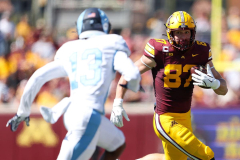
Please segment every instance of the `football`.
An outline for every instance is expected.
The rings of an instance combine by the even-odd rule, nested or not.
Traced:
[[[190,71],[192,75],[193,73],[199,75],[195,72],[195,68],[196,69],[206,74],[207,74],[207,70],[205,66],[201,65],[198,65],[190,68],[192,69]],[[205,89],[211,89],[211,87],[206,87],[198,86]]]
[[[196,69],[206,74],[207,74],[207,70],[206,70],[205,66],[201,65],[196,65],[198,66],[191,67],[191,74],[194,74],[192,73],[197,74],[195,71],[195,69]]]

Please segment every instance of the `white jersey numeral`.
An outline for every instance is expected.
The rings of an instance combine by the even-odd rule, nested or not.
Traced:
[[[94,63],[90,63],[86,64],[89,66],[84,66],[84,69],[87,69],[86,74],[80,76],[80,83],[85,86],[92,86],[97,85],[97,84],[101,79],[101,75],[102,67],[101,69],[102,59],[102,53],[99,49],[95,48],[93,49],[88,49],[83,52],[80,59],[80,64],[82,60],[83,61],[84,61],[88,60],[89,56],[94,56]],[[71,68],[71,69],[73,76],[73,80],[70,82],[72,90],[78,88],[78,80],[77,82],[78,77],[76,77],[77,73],[77,61],[78,57],[77,51],[70,56]],[[87,78],[90,77],[92,78]]]

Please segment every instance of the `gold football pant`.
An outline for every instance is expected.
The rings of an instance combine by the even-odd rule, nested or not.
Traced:
[[[186,113],[165,113],[161,115],[156,114],[155,112],[153,122],[154,130],[157,135],[162,141],[163,146],[166,160],[187,160],[187,156],[188,157],[194,160],[209,160],[213,158],[214,158],[214,153],[211,149],[196,138],[196,136],[192,133],[191,120],[191,112],[189,111]]]

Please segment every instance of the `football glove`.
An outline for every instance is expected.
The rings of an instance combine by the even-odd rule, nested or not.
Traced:
[[[215,90],[216,89],[218,89],[220,85],[220,81],[216,79],[215,79],[213,75],[209,64],[207,64],[207,74],[204,73],[198,70],[196,70],[194,71],[198,74],[192,74],[192,78],[195,82],[192,84],[195,85],[205,87],[210,87]]]
[[[10,124],[10,128],[14,133],[16,131],[19,125],[22,121],[25,121],[27,126],[29,126],[29,124],[30,118],[28,117],[19,117],[17,114],[7,122],[6,126],[7,128]]]
[[[122,106],[123,100],[121,99],[114,99],[113,108],[111,114],[110,120],[115,126],[119,127],[123,127],[123,117],[128,121],[130,121],[130,119],[129,119],[127,114]]]

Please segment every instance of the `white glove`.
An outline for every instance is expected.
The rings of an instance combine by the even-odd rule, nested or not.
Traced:
[[[127,115],[127,114],[122,106],[123,100],[124,99],[114,99],[113,107],[110,119],[111,122],[118,127],[123,127],[123,115],[127,121],[131,121],[130,120]]]
[[[29,124],[30,118],[28,117],[19,117],[17,114],[7,122],[6,126],[7,128],[10,124],[10,127],[13,132],[16,131],[19,125],[22,121],[25,121],[27,126],[29,126]]]
[[[213,75],[209,64],[207,64],[207,74],[204,73],[200,71],[195,69],[195,72],[198,74],[192,74],[192,78],[195,82],[192,84],[194,85],[206,87],[210,87],[215,90],[216,89],[218,89],[220,85],[220,81],[216,79],[215,79]]]

